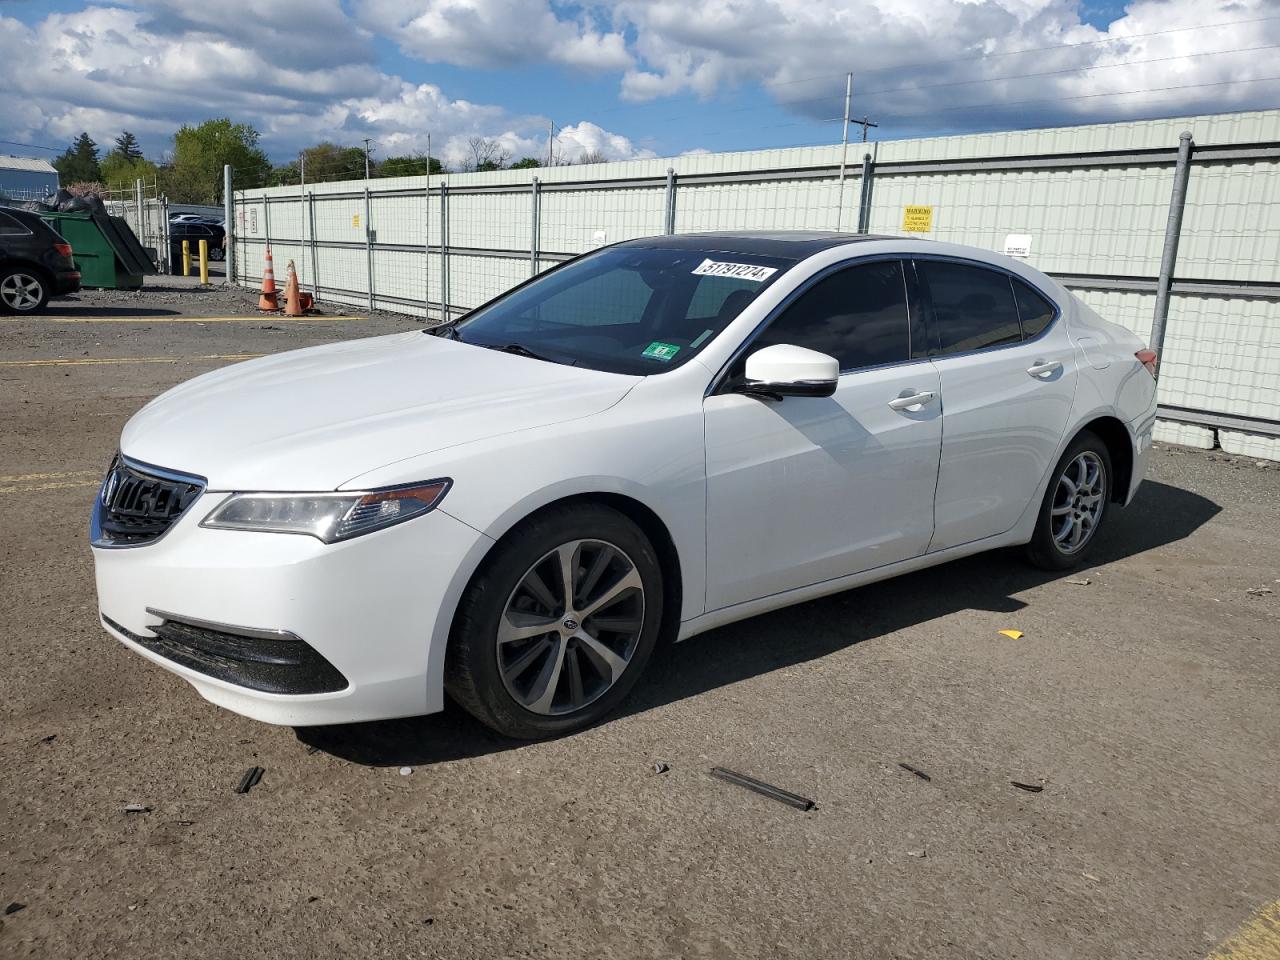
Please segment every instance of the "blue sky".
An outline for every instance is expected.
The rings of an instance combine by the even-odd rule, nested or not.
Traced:
[[[434,152],[456,166],[465,164],[470,137],[494,138],[510,156],[545,155],[547,121],[557,124],[556,154],[569,161],[591,151],[611,159],[839,141],[845,70],[855,72],[853,112],[880,122],[873,139],[1257,108],[1280,103],[1280,83],[1269,80],[1280,44],[1280,0],[1136,0],[1130,3],[1053,0],[708,0],[603,0],[594,4],[553,0],[224,0],[200,5],[184,0],[0,0],[0,87],[17,92],[0,103],[0,130],[15,141],[61,147],[84,128],[101,143],[130,128],[153,158],[163,157],[176,126],[222,115],[255,125],[273,159],[282,160],[320,139],[354,144],[371,135],[383,154],[421,152],[431,131]]]

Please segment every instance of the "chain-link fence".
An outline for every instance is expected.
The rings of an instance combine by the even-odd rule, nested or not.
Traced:
[[[1011,252],[1056,277],[1104,315],[1149,338],[1160,297],[1170,304],[1161,360],[1162,436],[1280,459],[1280,224],[1280,109],[1253,113],[852,145],[842,185],[839,145],[542,169],[342,182],[238,192],[234,202],[235,277],[256,285],[267,247],[274,252],[277,271],[292,258],[302,282],[324,300],[440,318],[465,312],[551,264],[602,245],[640,236],[710,230],[857,229],[863,232],[912,235]],[[1165,253],[1181,131],[1192,132],[1189,175],[1176,269]]]

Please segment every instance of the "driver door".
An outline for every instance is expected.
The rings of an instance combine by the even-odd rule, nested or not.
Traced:
[[[781,312],[749,345],[722,388],[704,401],[707,484],[707,611],[713,610],[923,555],[933,532],[933,509],[942,437],[939,374],[927,360],[923,327],[909,315],[904,268],[899,260],[880,260],[842,267],[820,278]],[[750,352],[778,343],[789,343],[836,356],[842,372],[832,397],[792,397],[772,402],[732,391]]]

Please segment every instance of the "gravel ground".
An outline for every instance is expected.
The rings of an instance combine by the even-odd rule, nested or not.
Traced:
[[[166,323],[159,313],[148,323],[1,323],[0,585],[5,615],[0,693],[0,904],[26,905],[2,917],[0,956],[42,957],[775,957],[1200,958],[1280,893],[1280,657],[1280,470],[1175,448],[1159,448],[1137,503],[1111,517],[1089,569],[1057,577],[1026,567],[1012,551],[977,557],[725,627],[673,649],[618,718],[583,734],[540,745],[501,741],[454,708],[428,719],[300,730],[264,726],[206,704],[185,683],[130,654],[99,629],[85,529],[95,483],[129,414],[160,390],[235,356],[411,328],[418,323],[389,315],[360,321]],[[214,315],[252,302],[244,293],[147,293],[135,300],[95,295],[54,305],[57,316],[172,309]],[[708,777],[711,765],[745,771],[818,801],[806,814]],[[248,766],[267,770],[247,796],[232,791]],[[108,362],[19,365],[58,358]]]

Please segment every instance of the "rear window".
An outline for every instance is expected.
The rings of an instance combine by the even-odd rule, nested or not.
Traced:
[[[1019,342],[1022,338],[1019,316],[1009,276],[1003,273],[971,265],[945,261],[917,260],[917,268],[930,296],[942,355],[964,353]]]
[[[1012,281],[1024,339],[1032,339],[1044,331],[1052,321],[1057,309],[1047,300],[1021,280],[1014,278]]]
[[[0,236],[24,236],[33,233],[24,223],[4,212],[0,212]]]

